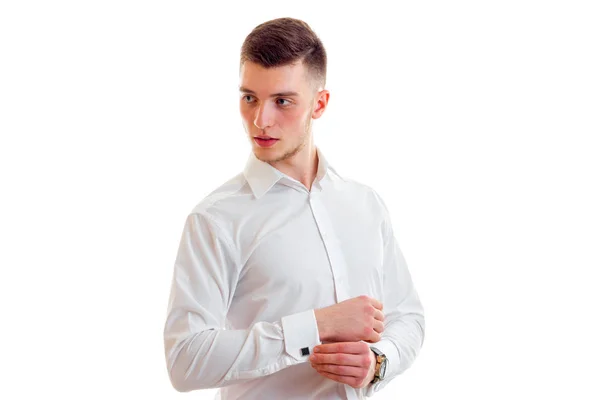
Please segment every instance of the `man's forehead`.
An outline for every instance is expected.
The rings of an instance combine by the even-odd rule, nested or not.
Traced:
[[[254,63],[246,62],[242,67],[240,73],[240,92],[255,94],[259,93],[271,96],[280,95],[299,95],[307,89],[307,79],[303,65],[299,64],[294,64],[276,67],[266,68]]]

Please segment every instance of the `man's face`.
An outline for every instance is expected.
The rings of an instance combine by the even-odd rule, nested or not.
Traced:
[[[291,65],[272,68],[267,69],[255,63],[245,61],[240,72],[240,110],[245,130],[249,137],[254,153],[259,160],[271,163],[275,163],[289,159],[304,149],[311,140],[311,126],[313,118],[318,118],[322,112],[319,108],[318,89],[310,78],[304,65],[299,62]]]

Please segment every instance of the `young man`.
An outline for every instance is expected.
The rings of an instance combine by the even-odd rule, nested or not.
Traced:
[[[179,391],[221,387],[217,399],[360,399],[375,393],[412,364],[424,340],[424,319],[422,307],[394,235],[387,210],[380,197],[371,188],[339,176],[313,142],[311,123],[325,112],[330,94],[325,88],[326,52],[321,42],[307,24],[297,19],[283,18],[262,23],[249,34],[242,47],[240,66],[240,112],[252,149],[245,170],[207,196],[187,217],[176,259],[164,335],[167,365],[172,385]]]

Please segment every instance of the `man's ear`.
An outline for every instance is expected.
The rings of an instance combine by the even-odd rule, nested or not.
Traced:
[[[327,107],[329,101],[330,93],[328,90],[323,89],[318,92],[316,98],[315,106],[312,113],[312,118],[317,119],[321,117]]]

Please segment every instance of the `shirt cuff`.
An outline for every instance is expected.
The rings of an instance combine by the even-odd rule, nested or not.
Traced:
[[[283,331],[286,352],[296,360],[307,360],[309,356],[313,352],[313,348],[321,343],[316,318],[313,310],[306,311],[286,316],[281,319]]]
[[[386,357],[388,361],[384,380],[381,380],[374,384],[369,384],[365,389],[365,395],[369,397],[384,387],[391,379],[397,375],[400,363],[400,356],[396,345],[391,340],[383,338],[378,342],[372,344],[372,347],[374,347],[381,351]]]

